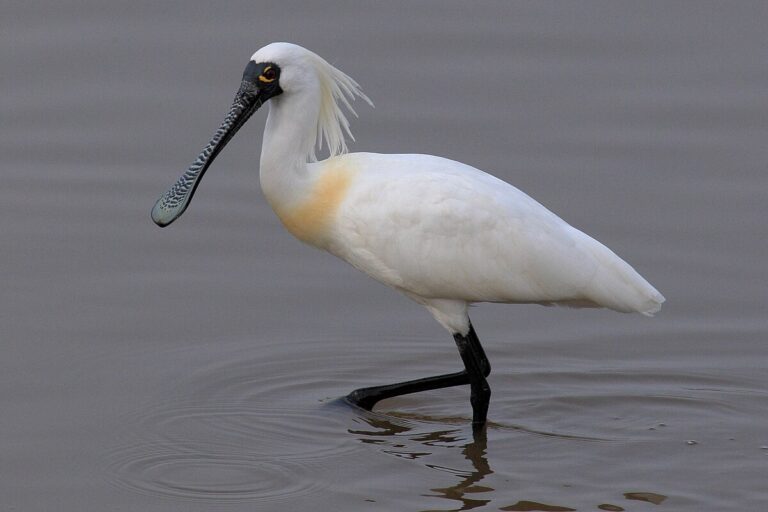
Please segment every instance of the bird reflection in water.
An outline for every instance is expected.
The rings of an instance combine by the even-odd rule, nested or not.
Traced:
[[[466,430],[458,428],[428,432],[418,432],[406,420],[396,421],[400,418],[386,418],[372,414],[359,417],[373,429],[349,429],[350,434],[355,434],[362,443],[381,445],[384,453],[404,458],[417,459],[429,456],[434,452],[433,447],[442,446],[461,447],[463,455],[470,464],[470,469],[458,469],[427,463],[427,467],[455,475],[461,480],[449,487],[431,489],[432,493],[424,496],[443,498],[459,502],[461,507],[448,509],[443,512],[471,510],[485,505],[491,501],[474,495],[495,491],[490,487],[479,484],[487,476],[493,474],[486,456],[487,446],[487,435],[485,429],[474,429],[471,441],[462,445]],[[409,416],[407,420],[429,419]]]

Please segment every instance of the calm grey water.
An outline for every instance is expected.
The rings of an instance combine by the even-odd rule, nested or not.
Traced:
[[[762,2],[531,2],[527,3],[407,2],[66,2],[3,2],[0,18],[0,262],[3,276],[0,315],[0,510],[273,511],[623,510],[646,511],[764,510],[768,501],[768,298],[766,196],[768,181],[768,4]],[[256,114],[209,171],[188,213],[172,227],[160,231],[148,217],[153,202],[191,162],[222,120],[251,52],[273,40],[291,40],[314,50],[358,80],[377,106],[359,105],[354,150],[434,153],[470,163],[513,183],[623,256],[668,297],[663,313],[652,319],[609,312],[487,305],[473,309],[473,319],[493,365],[491,423],[485,436],[472,437],[467,389],[446,390],[389,400],[374,413],[356,411],[335,400],[356,387],[454,371],[460,364],[453,342],[423,309],[327,255],[301,245],[284,232],[258,191],[258,158],[265,111]]]

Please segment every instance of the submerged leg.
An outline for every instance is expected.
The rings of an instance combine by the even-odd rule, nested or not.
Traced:
[[[470,324],[470,331],[466,337],[456,333],[454,337],[467,373],[471,390],[470,400],[473,408],[473,427],[482,427],[485,423],[491,394],[491,390],[485,378],[490,374],[490,365],[475,333]]]
[[[370,411],[377,402],[384,399],[411,393],[469,384],[471,388],[471,402],[473,409],[473,426],[479,427],[485,424],[491,391],[486,379],[490,372],[490,364],[471,323],[468,335],[454,334],[454,339],[465,367],[462,371],[454,373],[412,380],[388,385],[377,386],[358,389],[346,396],[347,400],[354,404]]]

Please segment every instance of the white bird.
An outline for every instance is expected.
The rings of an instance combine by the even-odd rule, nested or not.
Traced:
[[[270,101],[260,160],[260,181],[265,197],[286,228],[301,241],[334,254],[375,279],[398,290],[424,307],[453,335],[465,367],[463,371],[395,384],[358,389],[346,396],[350,402],[370,410],[379,400],[397,395],[464,384],[470,384],[474,427],[485,425],[491,391],[486,380],[491,368],[468,316],[468,305],[479,302],[518,303],[608,308],[623,312],[638,312],[649,316],[659,311],[665,298],[627,263],[595,239],[574,228],[517,188],[471,166],[436,156],[409,154],[348,153],[345,138],[352,136],[342,106],[354,114],[350,103],[356,96],[370,103],[356,82],[311,51],[290,43],[272,43],[258,50],[250,59],[231,109],[219,130],[188,170],[155,204],[151,218],[162,227],[181,216],[208,166],[235,133],[264,102]],[[317,162],[316,151],[326,145],[331,157]]]

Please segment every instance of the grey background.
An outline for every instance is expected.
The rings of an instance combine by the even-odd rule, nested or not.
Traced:
[[[768,114],[768,9],[764,2],[94,2],[4,2],[0,8],[0,258],[3,280],[0,311],[0,510],[520,510],[530,502],[590,511],[605,503],[631,510],[757,510],[768,501],[768,396],[766,299]],[[656,318],[522,306],[481,305],[471,314],[494,367],[488,438],[472,439],[466,390],[456,389],[390,400],[372,415],[344,407],[333,400],[356,387],[451,371],[460,364],[449,336],[419,307],[325,254],[304,247],[285,233],[258,190],[258,156],[266,109],[254,116],[212,167],[184,218],[165,230],[156,229],[148,215],[153,202],[196,156],[225,114],[249,56],[259,47],[277,39],[295,42],[315,51],[359,81],[377,108],[358,103],[353,151],[432,153],[463,161],[509,181],[622,255],[665,294],[669,302]]]

